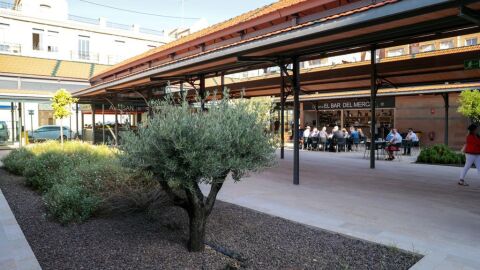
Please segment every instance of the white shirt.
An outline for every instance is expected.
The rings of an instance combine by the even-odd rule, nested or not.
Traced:
[[[310,135],[310,131],[311,133],[310,129],[306,129],[303,134],[304,139],[305,138],[308,138]]]
[[[394,144],[398,144],[402,143],[402,137],[398,132],[394,134],[392,140],[391,138],[390,143]]]
[[[417,142],[419,140],[416,134],[417,133],[412,132],[410,133],[408,133],[406,138],[407,140],[411,140],[413,142]]]

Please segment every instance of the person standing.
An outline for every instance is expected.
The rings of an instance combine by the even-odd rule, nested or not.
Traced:
[[[468,134],[466,138],[466,143],[464,147],[464,152],[466,157],[466,161],[464,167],[461,172],[460,177],[458,184],[462,186],[468,186],[464,179],[469,169],[471,168],[472,164],[476,164],[475,165],[479,174],[480,174],[480,139],[478,135],[478,126],[472,123],[468,128]]]
[[[306,150],[309,146],[310,142],[309,142],[311,130],[310,126],[309,127],[308,125],[303,133],[303,138],[304,148],[302,148]]]

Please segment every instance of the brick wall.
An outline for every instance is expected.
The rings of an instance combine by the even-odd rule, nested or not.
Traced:
[[[424,145],[430,145],[444,142],[444,102],[442,96],[438,95],[423,95],[419,96],[396,97],[395,127],[402,132],[411,127],[416,131],[422,131],[421,143]],[[449,145],[455,149],[460,149],[464,143],[465,137],[467,132],[466,129],[469,123],[468,119],[464,117],[457,112],[458,104],[458,93],[450,93],[449,125]],[[435,136],[434,140],[430,140],[428,136],[429,132],[434,132]]]

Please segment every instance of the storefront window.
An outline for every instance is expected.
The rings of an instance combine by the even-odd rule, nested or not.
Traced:
[[[477,38],[467,38],[469,39],[465,39],[465,46],[473,46],[477,45],[477,41],[478,42]]]
[[[399,48],[397,49],[392,49],[387,51],[387,57],[392,57],[401,56],[405,54],[405,52],[404,48]]]
[[[424,45],[420,47],[420,52],[425,52],[434,51],[435,49],[435,48],[434,44],[426,44],[428,45]]]
[[[440,42],[440,49],[449,49],[454,47],[453,41],[451,40],[447,40],[449,41],[444,41]]]

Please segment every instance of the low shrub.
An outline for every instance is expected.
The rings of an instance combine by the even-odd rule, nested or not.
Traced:
[[[463,164],[465,161],[465,155],[460,153],[456,153],[447,146],[442,144],[438,144],[433,146],[424,148],[422,150],[417,158],[417,162],[421,163],[442,164]]]
[[[13,173],[25,176],[25,182],[27,186],[39,191],[43,194],[49,216],[64,224],[71,222],[81,222],[100,212],[110,214],[117,212],[123,213],[146,210],[154,203],[166,200],[158,182],[150,176],[138,171],[123,167],[120,163],[117,150],[106,146],[95,146],[85,143],[72,141],[64,143],[63,147],[57,141],[49,141],[44,143],[32,145],[12,151],[4,160],[5,168]]]
[[[21,149],[16,149],[10,152],[2,161],[6,170],[14,174],[18,175],[22,175],[24,171],[28,161],[33,158],[33,154],[29,149],[23,148],[19,148]]]
[[[49,215],[61,223],[64,224],[71,222],[81,222],[91,217],[96,211],[101,201],[99,197],[93,194],[87,189],[78,184],[68,182],[66,183],[56,183],[44,194],[44,199],[47,209]]]
[[[56,183],[60,183],[66,176],[66,175],[71,173],[74,167],[73,164],[73,160],[71,159],[64,153],[55,149],[50,152],[45,152],[38,155],[26,162],[29,165],[24,169],[23,174],[26,179],[26,184],[36,190],[43,192],[47,191]]]

